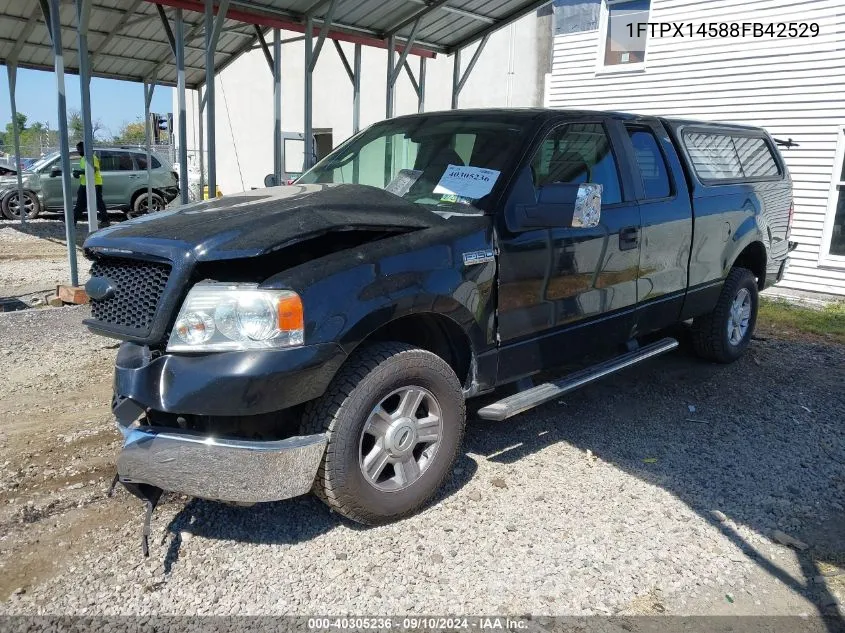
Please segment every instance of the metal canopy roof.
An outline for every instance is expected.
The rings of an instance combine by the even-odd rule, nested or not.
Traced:
[[[172,22],[174,8],[184,8],[186,84],[191,89],[205,83],[204,0],[92,0],[88,37],[92,76],[135,81],[151,81],[166,85],[176,85],[175,59],[168,36],[160,17],[160,11]],[[419,23],[411,53],[426,56],[454,52],[549,2],[541,0],[338,0],[328,36],[335,39],[386,48],[388,35],[396,35],[397,48],[401,51],[418,17]],[[311,14],[317,33],[330,3],[326,0],[231,0],[214,56],[215,67],[218,72],[258,43],[258,31],[274,27],[304,33],[306,15]],[[52,71],[54,67],[50,36],[38,1],[0,0],[0,63],[17,63],[18,67]],[[72,0],[62,0],[60,15],[67,72],[78,73],[76,10]]]

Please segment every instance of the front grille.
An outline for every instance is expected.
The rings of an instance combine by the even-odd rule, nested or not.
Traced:
[[[172,268],[168,264],[109,257],[95,260],[91,268],[91,277],[106,277],[114,289],[114,296],[101,300],[91,300],[92,319],[108,324],[136,330],[139,335],[149,332],[152,325],[156,310]]]

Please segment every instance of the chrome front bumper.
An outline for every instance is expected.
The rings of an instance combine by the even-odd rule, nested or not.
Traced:
[[[249,503],[281,500],[307,493],[311,488],[328,441],[324,434],[294,437],[275,441],[258,441],[215,438],[167,428],[118,426],[124,436],[124,445],[116,464],[120,481],[127,484],[149,484],[165,490],[208,499]]]

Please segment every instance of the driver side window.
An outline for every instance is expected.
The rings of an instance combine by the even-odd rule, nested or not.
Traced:
[[[597,183],[603,185],[602,198],[602,205],[618,203],[622,201],[620,182],[617,165],[611,149],[610,141],[604,128],[600,123],[567,123],[553,129],[541,144],[531,164],[534,187],[537,193],[545,185],[555,183],[577,184],[584,183]]]

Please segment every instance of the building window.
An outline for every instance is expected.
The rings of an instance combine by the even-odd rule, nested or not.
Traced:
[[[635,68],[640,67],[644,64],[647,41],[647,34],[645,24],[649,21],[650,0],[605,0],[603,15],[603,66],[608,67],[631,67]]]
[[[830,265],[845,267],[845,128],[840,129],[833,175],[820,257],[820,263]]]

